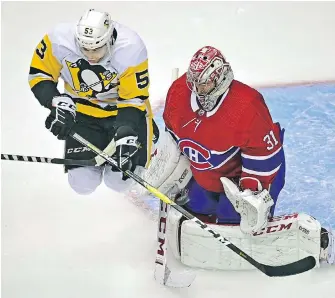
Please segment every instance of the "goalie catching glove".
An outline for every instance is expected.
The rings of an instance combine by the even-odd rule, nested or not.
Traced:
[[[61,94],[61,95],[53,97],[51,104],[51,111],[45,122],[46,128],[52,132],[58,139],[62,140],[66,139],[75,123],[76,111],[76,106],[71,97],[65,94]]]
[[[270,209],[274,202],[269,193],[266,189],[262,190],[261,184],[258,182],[258,187],[259,191],[254,192],[248,189],[241,191],[236,184],[229,179],[225,177],[221,177],[220,179],[222,183],[227,197],[230,201],[234,207],[237,212],[241,215],[241,219],[240,226],[242,232],[248,234],[252,234],[256,233],[260,231],[267,226]]]

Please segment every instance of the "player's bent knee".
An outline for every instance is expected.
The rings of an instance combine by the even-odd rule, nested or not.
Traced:
[[[107,187],[117,192],[124,192],[129,189],[131,185],[133,185],[134,182],[130,179],[125,180],[125,181],[121,179],[123,173],[119,172],[114,172],[112,171],[110,166],[105,166],[104,175],[104,182]]]
[[[94,192],[97,187],[101,184],[102,178],[102,169],[99,167],[95,168],[93,167],[82,167],[78,168],[72,169],[68,171],[68,181],[72,189],[77,193],[81,195],[88,195]]]

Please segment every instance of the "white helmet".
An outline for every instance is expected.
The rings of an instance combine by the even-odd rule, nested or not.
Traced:
[[[89,9],[80,19],[76,27],[75,34],[76,39],[80,47],[92,50],[103,46],[112,40],[113,29],[114,29],[110,15],[108,13],[104,12],[95,11],[94,9]]]

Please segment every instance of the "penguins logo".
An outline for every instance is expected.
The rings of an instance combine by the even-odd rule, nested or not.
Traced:
[[[111,72],[100,65],[92,65],[84,59],[80,59],[73,63],[66,60],[68,68],[72,77],[74,89],[80,97],[84,97],[91,98],[95,98],[97,94],[107,92],[115,87],[119,84],[111,82],[116,78],[117,74],[116,72]]]

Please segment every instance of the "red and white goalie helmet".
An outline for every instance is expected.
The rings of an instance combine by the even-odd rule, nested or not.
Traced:
[[[190,90],[196,93],[197,97],[202,108],[206,111],[211,111],[215,106],[220,95],[221,95],[228,89],[234,78],[233,72],[230,65],[219,50],[210,46],[205,46],[197,51],[193,56],[187,72],[187,84]]]
[[[75,34],[76,39],[80,47],[85,49],[92,50],[103,47],[105,45],[109,46],[109,44],[112,40],[112,36],[114,27],[110,15],[106,12],[100,12],[93,9],[89,9],[80,19],[76,27]]]

